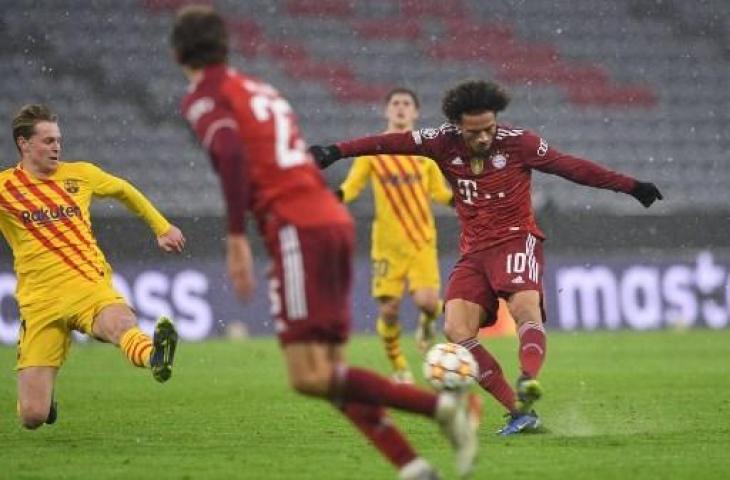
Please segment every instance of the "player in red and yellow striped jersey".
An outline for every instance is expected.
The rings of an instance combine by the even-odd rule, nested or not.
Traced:
[[[111,285],[111,270],[92,233],[89,208],[93,196],[117,198],[151,227],[161,248],[166,251],[181,251],[184,245],[184,237],[178,228],[170,224],[138,190],[128,183],[87,162],[61,162],[61,135],[56,116],[44,105],[26,105],[13,120],[13,136],[21,158],[17,166],[0,172],[0,230],[13,251],[17,285],[16,294],[21,316],[21,325],[18,343],[18,411],[24,426],[31,429],[56,421],[57,408],[52,396],[55,378],[69,351],[71,330],[77,330],[120,347],[125,356],[136,366],[150,368],[156,380],[163,382],[170,378],[177,335],[170,319],[161,318],[156,325],[154,340],[150,338],[137,327],[136,317],[121,295]]]
[[[376,155],[358,157],[338,191],[344,202],[350,202],[358,196],[368,183],[372,184],[375,208],[372,229],[372,294],[379,304],[379,314],[376,329],[385,344],[386,352],[394,370],[393,379],[411,383],[412,375],[400,346],[400,334],[399,309],[406,283],[416,305],[421,311],[416,332],[418,348],[425,351],[434,340],[434,322],[443,307],[439,296],[440,280],[437,255],[435,223],[430,200],[449,205],[453,196],[435,162],[427,157],[407,155]],[[397,87],[386,95],[385,116],[388,122],[387,133],[412,131],[419,112],[419,101],[414,91]]]

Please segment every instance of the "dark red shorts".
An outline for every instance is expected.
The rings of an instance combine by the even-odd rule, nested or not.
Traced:
[[[311,227],[297,227],[290,224],[270,224],[267,229],[266,242],[272,261],[269,273],[269,292],[271,312],[278,336],[281,344],[303,342],[344,343],[348,340],[351,318],[350,312],[354,235],[353,225],[339,224]]]
[[[542,283],[544,265],[542,241],[530,234],[507,241],[488,249],[464,255],[458,260],[451,273],[446,290],[445,300],[461,299],[481,305],[487,316],[482,326],[489,326],[497,322],[498,298],[506,298],[517,291],[534,290],[540,291],[543,322],[545,317]]]

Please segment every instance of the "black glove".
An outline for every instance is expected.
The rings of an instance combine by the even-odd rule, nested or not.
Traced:
[[[335,145],[324,146],[318,145],[314,145],[309,148],[310,153],[313,157],[315,162],[319,167],[320,169],[324,169],[328,167],[336,161],[342,158],[341,150]]]
[[[640,202],[644,207],[648,208],[657,200],[662,200],[663,197],[656,185],[650,182],[643,182],[637,181],[636,185],[630,194]]]

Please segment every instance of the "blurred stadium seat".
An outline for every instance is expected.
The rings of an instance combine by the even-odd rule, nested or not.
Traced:
[[[559,148],[656,182],[668,196],[657,212],[724,209],[728,203],[730,133],[730,99],[727,36],[730,8],[724,0],[704,0],[698,8],[682,2],[665,2],[669,7],[657,12],[635,0],[613,2],[556,0],[548,2],[480,1],[395,1],[230,0],[213,2],[227,17],[235,46],[232,63],[280,88],[296,107],[309,142],[324,142],[381,131],[382,123],[378,108],[381,97],[389,87],[403,84],[415,88],[422,96],[424,125],[441,123],[440,100],[444,89],[466,77],[496,78],[513,92],[514,101],[504,120],[538,131]],[[7,123],[21,103],[47,101],[61,114],[68,158],[89,158],[131,179],[167,212],[182,215],[206,215],[222,211],[215,181],[203,155],[177,115],[177,103],[186,86],[171,57],[167,38],[174,9],[191,2],[177,0],[26,2],[21,6],[2,0],[0,66],[3,82],[0,116]],[[637,210],[633,203],[620,196],[591,191],[541,175],[536,181],[536,208],[549,203],[562,211],[598,210],[619,213]],[[9,134],[0,136],[0,156],[8,166],[16,157]],[[340,177],[347,165],[339,165],[327,176]]]

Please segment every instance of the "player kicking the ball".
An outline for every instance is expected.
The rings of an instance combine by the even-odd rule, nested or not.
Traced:
[[[461,256],[451,274],[446,291],[445,334],[452,342],[459,343],[471,351],[479,366],[481,386],[495,397],[509,412],[508,424],[499,432],[506,435],[538,426],[539,420],[533,409],[533,403],[541,397],[542,389],[537,377],[546,355],[545,316],[542,285],[544,236],[536,223],[531,205],[530,182],[532,169],[555,174],[580,184],[631,194],[647,208],[662,195],[654,184],[641,182],[588,161],[561,153],[549,146],[547,142],[531,132],[497,123],[497,114],[507,107],[510,98],[497,84],[481,81],[467,81],[446,92],[442,109],[449,122],[440,127],[368,137],[327,146],[314,146],[310,149],[319,165],[324,168],[340,158],[376,154],[407,154],[428,156],[436,161],[455,192],[457,213],[462,227],[460,244]],[[499,297],[506,299],[510,313],[517,323],[521,374],[516,383],[516,394],[505,378],[498,362],[477,340],[479,328],[495,323]]]
[[[332,402],[397,469],[402,479],[438,479],[433,468],[416,453],[385,412],[388,407],[423,415],[438,422],[456,450],[457,468],[463,477],[471,472],[477,451],[476,429],[479,421],[479,407],[476,397],[443,393],[439,395],[407,385],[397,384],[368,370],[347,365],[344,356],[350,321],[350,289],[352,277],[353,223],[345,209],[329,190],[307,151],[289,103],[270,85],[235,71],[227,65],[228,40],[223,19],[209,7],[187,7],[177,13],[171,37],[176,59],[192,85],[182,103],[183,113],[206,150],[221,180],[227,211],[227,269],[236,292],[246,300],[254,291],[253,263],[245,228],[244,215],[250,209],[256,219],[272,262],[269,277],[271,308],[292,387],[300,393]]]
[[[20,308],[21,324],[18,345],[18,412],[24,427],[31,429],[57,421],[58,407],[52,396],[56,377],[69,351],[71,330],[81,331],[99,340],[117,345],[134,366],[151,369],[153,377],[160,382],[166,382],[171,376],[177,337],[172,321],[164,317],[158,320],[153,339],[137,328],[136,317],[121,295],[111,285],[111,268],[97,244],[91,228],[89,209],[93,196],[112,197],[122,202],[150,226],[157,238],[158,245],[167,252],[183,250],[184,238],[179,229],[168,222],[140,192],[127,182],[111,175],[89,162],[61,162],[61,135],[56,116],[44,105],[29,105],[22,108],[12,122],[14,140],[21,157],[16,167],[0,172],[0,230],[10,246],[14,257],[14,267],[18,278],[16,296]]]

